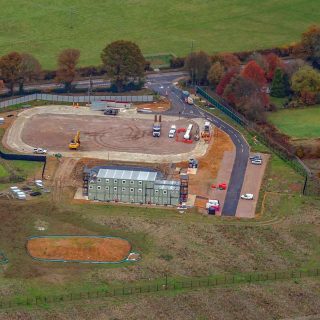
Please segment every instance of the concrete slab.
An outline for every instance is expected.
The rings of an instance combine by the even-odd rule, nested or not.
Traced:
[[[253,200],[244,200],[240,199],[238,205],[236,213],[236,217],[243,218],[255,218],[255,213],[257,202],[259,197],[259,193],[263,179],[265,171],[270,155],[266,154],[260,154],[262,158],[262,165],[254,165],[248,160],[248,165],[246,171],[244,181],[241,192],[241,195],[247,193],[251,193],[255,196]],[[254,154],[251,152],[250,156]],[[258,153],[254,153],[255,155]]]

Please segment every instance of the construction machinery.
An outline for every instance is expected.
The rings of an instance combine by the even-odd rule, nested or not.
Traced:
[[[204,127],[204,131],[201,132],[201,138],[203,138],[205,142],[209,142],[210,140],[211,135],[210,128],[210,122],[205,122]]]
[[[77,131],[76,135],[75,136],[71,141],[69,145],[69,149],[73,150],[77,150],[80,146],[80,131]]]
[[[153,127],[153,137],[160,137],[161,133],[161,115],[159,115],[159,120],[157,115],[155,115],[155,117]]]

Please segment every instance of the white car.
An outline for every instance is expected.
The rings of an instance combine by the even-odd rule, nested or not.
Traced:
[[[176,126],[174,125],[172,125],[169,132],[168,137],[170,138],[174,138],[176,131]]]
[[[260,159],[253,159],[255,160],[251,160],[251,164],[258,165],[262,165],[262,160]]]
[[[46,154],[47,152],[47,150],[46,149],[38,148],[34,148],[33,151],[33,153],[38,154]]]
[[[246,193],[246,194],[241,195],[241,199],[249,200],[253,200],[254,196],[253,198],[253,194]]]

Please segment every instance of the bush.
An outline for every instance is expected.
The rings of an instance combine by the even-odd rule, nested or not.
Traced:
[[[174,57],[170,59],[170,68],[180,68],[184,67],[185,63],[185,57]]]

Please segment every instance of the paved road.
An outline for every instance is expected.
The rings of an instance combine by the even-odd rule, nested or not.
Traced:
[[[212,114],[196,107],[197,106],[191,106],[185,103],[181,97],[181,90],[176,87],[173,82],[174,82],[177,76],[168,74],[164,74],[154,79],[150,79],[146,84],[146,86],[152,89],[160,94],[168,97],[172,104],[172,108],[165,114],[180,115],[186,117],[201,117],[205,118],[230,136],[236,148],[236,155],[234,164],[231,175],[223,209],[222,215],[227,216],[235,216],[245,175],[249,153],[249,147],[247,143],[240,133],[231,126]]]

